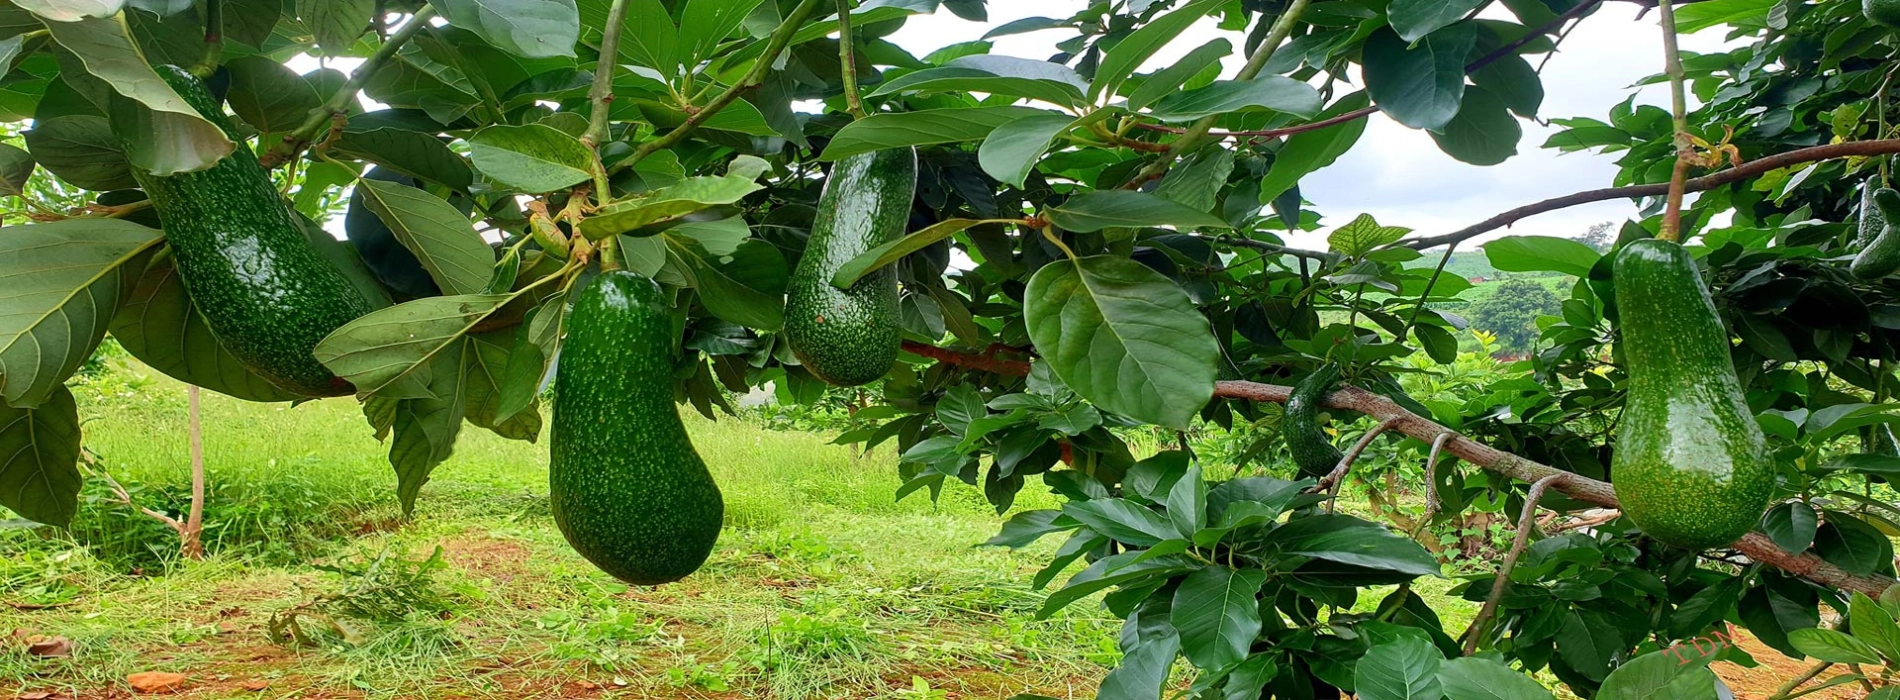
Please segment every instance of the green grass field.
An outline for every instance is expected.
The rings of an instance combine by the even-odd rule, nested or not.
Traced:
[[[197,697],[773,697],[1006,698],[1023,691],[1086,699],[1116,656],[1117,621],[1092,602],[1075,605],[1045,622],[1033,618],[1043,596],[1027,584],[1055,543],[1022,552],[977,547],[1002,521],[971,487],[948,487],[938,505],[921,496],[893,503],[898,482],[889,448],[861,457],[817,434],[764,430],[755,420],[687,418],[688,428],[726,493],[729,525],[708,567],[683,582],[656,588],[629,588],[600,573],[568,549],[546,511],[546,448],[467,429],[455,455],[424,489],[414,520],[400,518],[384,453],[350,400],[330,400],[294,407],[246,403],[205,393],[205,443],[211,487],[207,562],[179,563],[171,531],[117,502],[99,478],[89,479],[80,516],[71,531],[0,529],[0,627],[15,638],[0,651],[0,691],[86,697],[126,690],[128,674],[155,670],[187,675],[186,694]],[[184,509],[188,483],[184,386],[138,366],[98,372],[78,388],[87,446],[141,505],[175,513]],[[268,638],[272,619],[296,609],[307,643],[279,644]],[[29,635],[71,640],[71,656],[41,657],[26,652]],[[1031,487],[1018,500],[1018,508],[1053,507],[1053,496]],[[1440,594],[1454,582],[1437,579],[1421,589]],[[418,567],[440,546],[442,567]]]

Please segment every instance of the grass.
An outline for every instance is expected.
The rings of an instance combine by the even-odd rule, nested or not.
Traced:
[[[506,441],[472,427],[423,491],[414,520],[400,518],[385,454],[350,401],[332,400],[294,407],[246,403],[205,393],[205,442],[210,483],[208,561],[180,564],[170,531],[114,502],[96,478],[89,481],[80,516],[71,531],[0,529],[0,631],[70,639],[75,653],[62,659],[29,656],[15,639],[0,648],[0,690],[86,696],[126,689],[126,675],[147,670],[185,673],[195,697],[938,697],[1005,697],[1023,691],[1086,698],[1114,658],[1118,623],[1095,606],[1076,606],[1046,622],[1031,619],[1042,599],[1025,582],[1048,554],[971,547],[993,534],[1002,521],[972,488],[948,488],[940,505],[921,497],[892,502],[898,479],[888,450],[861,457],[817,434],[768,431],[749,421],[687,418],[688,429],[727,494],[728,527],[707,568],[680,584],[632,589],[600,573],[568,549],[547,513],[545,446]],[[87,446],[142,505],[178,512],[187,484],[183,386],[141,367],[95,373],[79,390]],[[317,608],[338,626],[312,622],[311,645],[272,644],[266,634],[274,615],[341,594],[352,604],[380,596],[426,596],[445,605],[353,617],[335,605]],[[412,580],[386,573],[428,557],[442,547],[442,567]],[[1051,507],[1052,496],[1025,491],[1018,506]],[[380,557],[385,573],[363,574]]]

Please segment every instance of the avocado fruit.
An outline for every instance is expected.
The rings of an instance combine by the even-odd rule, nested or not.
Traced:
[[[1876,24],[1891,28],[1900,28],[1900,0],[1863,0],[1862,5],[1863,14],[1871,21]]]
[[[1690,253],[1676,243],[1657,239],[1630,242],[1617,256],[1613,265],[1619,313],[1620,347],[1628,377],[1626,400],[1615,434],[1611,479],[1623,510],[1644,533],[1661,542],[1688,549],[1705,549],[1731,543],[1758,524],[1774,488],[1775,472],[1762,432],[1748,407],[1730,355],[1731,341]]]
[[[1881,212],[1875,202],[1875,194],[1881,188],[1879,178],[1871,178],[1863,185],[1858,212],[1856,233],[1852,246],[1854,250],[1861,250],[1870,244],[1885,230],[1886,222],[1885,217]]]
[[[557,372],[551,432],[550,491],[553,518],[571,546],[596,566],[619,579],[637,585],[656,585],[680,579],[701,568],[718,538],[724,510],[721,492],[690,440],[674,404],[673,355],[677,341],[669,299],[655,281],[627,271],[612,271],[601,274],[575,298]]]
[[[1850,264],[1849,270],[1856,278],[1866,281],[1881,279],[1900,269],[1900,225],[1900,193],[1890,188],[1880,188],[1873,194],[1873,203],[1881,219],[1882,231],[1863,247]]]
[[[839,269],[854,258],[903,235],[917,184],[917,156],[909,147],[852,155],[837,162],[824,186],[815,219],[803,253],[789,281],[784,333],[792,352],[810,373],[835,386],[858,386],[884,377],[896,360],[901,346],[898,287],[895,265],[869,272],[845,290],[830,284]]]
[[[347,396],[356,389],[319,363],[312,352],[317,343],[339,327],[371,311],[372,305],[341,271],[312,247],[295,213],[283,199],[252,151],[241,143],[231,154],[205,170],[161,176],[133,167],[133,173],[159,217],[183,285],[220,343],[251,371],[289,392],[308,397]],[[159,65],[156,73],[202,116],[235,140],[240,137],[203,81],[180,67]],[[126,141],[149,137],[134,132],[138,103],[114,93],[111,124],[118,139]]]
[[[1313,477],[1322,477],[1334,470],[1343,456],[1332,443],[1319,424],[1321,404],[1340,378],[1340,366],[1330,362],[1323,365],[1296,384],[1289,396],[1281,424],[1281,431],[1293,460],[1303,474]]]

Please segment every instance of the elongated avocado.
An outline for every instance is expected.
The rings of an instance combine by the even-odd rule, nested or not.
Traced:
[[[576,298],[561,354],[551,429],[550,493],[553,518],[571,545],[588,560],[619,579],[639,585],[655,585],[681,579],[701,567],[717,540],[723,516],[722,494],[690,441],[673,403],[672,358],[676,340],[667,299],[656,282],[628,271],[604,272]]]
[[[830,283],[841,266],[861,254],[903,235],[916,186],[917,168],[915,150],[901,147],[852,156],[838,162],[827,180],[805,250],[789,282],[784,332],[792,351],[807,370],[829,384],[854,387],[884,377],[898,356],[901,340],[896,270],[891,265],[866,275],[847,289],[840,290]]]
[[[1852,247],[1856,250],[1863,250],[1869,245],[1885,230],[1886,220],[1875,202],[1875,194],[1880,188],[1879,178],[1871,178],[1863,185],[1861,200],[1859,205],[1855,239]]]
[[[1887,188],[1880,188],[1873,194],[1873,203],[1881,218],[1883,227],[1880,233],[1858,253],[1850,265],[1850,272],[1857,278],[1870,281],[1881,279],[1900,269],[1900,224],[1900,200],[1900,192]]]
[[[1281,431],[1294,461],[1301,471],[1308,476],[1322,477],[1334,470],[1343,456],[1319,425],[1320,404],[1338,381],[1340,374],[1339,365],[1326,363],[1298,383],[1290,394],[1281,424]]]
[[[1643,532],[1665,543],[1693,550],[1730,544],[1757,524],[1773,491],[1774,471],[1760,428],[1749,410],[1730,356],[1730,340],[1690,253],[1675,243],[1652,238],[1628,244],[1613,263],[1620,319],[1621,347],[1628,376],[1626,401],[1617,430],[1611,477],[1623,510]]]
[[[337,328],[369,312],[372,307],[343,274],[312,247],[292,210],[286,206],[268,175],[249,148],[241,144],[233,153],[206,170],[160,177],[134,167],[132,171],[159,215],[183,285],[221,344],[252,371],[289,392],[312,397],[349,395],[355,388],[320,364],[311,353],[317,343]],[[239,136],[204,82],[179,67],[161,65],[156,71],[191,106],[234,139]],[[112,125],[120,141],[143,138],[130,127],[137,104],[114,94]]]

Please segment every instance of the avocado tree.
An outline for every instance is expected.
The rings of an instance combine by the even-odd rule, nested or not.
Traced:
[[[1062,32],[1061,53],[1045,61],[990,54],[986,40],[914,56],[883,38],[913,15],[941,11],[984,22],[981,0],[14,0],[0,3],[0,113],[27,129],[0,149],[0,189],[30,222],[0,232],[0,504],[37,522],[64,524],[77,508],[81,430],[66,380],[108,335],[158,372],[244,400],[289,402],[354,395],[389,455],[405,510],[468,426],[527,441],[543,433],[542,380],[555,376],[555,517],[590,558],[648,558],[618,574],[655,582],[691,571],[716,532],[717,500],[666,399],[714,416],[732,394],[770,383],[792,400],[817,401],[830,383],[867,386],[849,443],[896,446],[906,495],[968,483],[1006,513],[1024,487],[1054,489],[1063,507],[1015,513],[990,545],[1062,541],[1035,581],[1050,613],[1094,594],[1126,623],[1102,698],[1157,698],[1181,658],[1192,670],[1173,689],[1200,698],[1551,698],[1540,673],[1589,698],[1717,698],[1710,662],[1742,653],[1690,643],[1735,622],[1780,652],[1817,661],[1809,677],[1863,685],[1884,699],[1900,643],[1892,547],[1900,516],[1887,480],[1900,474],[1890,363],[1900,342],[1900,285],[1851,262],[1888,228],[1869,201],[1887,182],[1897,37],[1848,0],[1648,0],[1659,81],[1671,85],[1672,110],[1624,101],[1601,118],[1540,114],[1546,87],[1533,64],[1606,0],[1117,0],[994,27],[989,33]],[[1519,152],[1522,118],[1563,126],[1544,147],[1621,153],[1616,183],[1508,210],[1458,231],[1424,235],[1356,213],[1308,210],[1299,183],[1356,146],[1370,117],[1424,131],[1455,159],[1490,166]],[[1465,280],[1442,270],[1466,242],[1542,212],[1621,198],[1645,207],[1606,254],[1567,239],[1513,235],[1483,244],[1493,267],[1577,277],[1520,375],[1459,401],[1407,396],[1400,378],[1456,359]],[[1507,557],[1457,590],[1483,608],[1468,629],[1449,629],[1410,584],[1445,570],[1408,532],[1335,511],[1335,493],[1374,448],[1418,464],[1430,525],[1491,503],[1518,517]],[[1136,459],[1127,428],[1257,425],[1288,400],[1298,462],[1213,474],[1185,446]],[[692,490],[662,523],[636,510],[563,511],[634,488]],[[1726,26],[1738,48],[1704,56],[1678,52],[1675,32]],[[1206,17],[1227,33],[1161,67],[1150,59]],[[38,199],[20,185],[39,171],[86,192],[83,203]],[[1544,534],[1539,522],[1588,509],[1595,527]],[[301,56],[362,58],[353,70],[289,68]],[[560,470],[631,453],[601,480]],[[1325,251],[1288,246],[1291,230],[1327,230]],[[320,227],[347,192],[343,243]],[[584,546],[587,537],[635,537],[625,548]],[[1848,615],[1823,628],[1821,605]],[[594,424],[564,432],[562,415]]]

